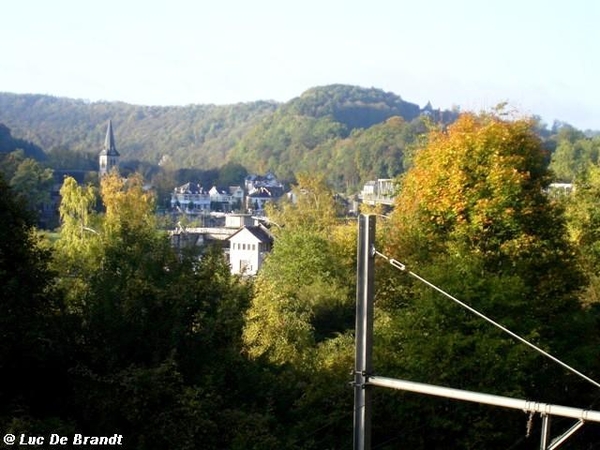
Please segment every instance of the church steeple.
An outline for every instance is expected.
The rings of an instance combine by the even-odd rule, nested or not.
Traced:
[[[119,154],[116,148],[112,124],[112,120],[109,120],[103,149],[100,153],[99,160],[99,172],[100,176],[104,176],[112,170],[118,167]]]

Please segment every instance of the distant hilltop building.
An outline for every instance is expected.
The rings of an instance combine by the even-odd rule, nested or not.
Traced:
[[[111,120],[109,119],[104,146],[99,156],[99,175],[102,177],[109,173],[114,169],[118,168],[119,159],[120,155],[116,148],[112,124]]]

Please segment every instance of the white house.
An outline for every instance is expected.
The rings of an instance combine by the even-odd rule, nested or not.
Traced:
[[[369,181],[365,184],[360,195],[362,198],[363,203],[374,205],[379,203],[384,204],[393,204],[394,200],[395,188],[393,179],[378,179]]]
[[[211,201],[217,203],[224,203],[229,204],[231,201],[231,195],[227,192],[223,190],[219,190],[216,186],[213,186],[208,192],[210,195]]]
[[[210,194],[210,199],[212,204],[212,208],[219,211],[223,211],[227,212],[236,209],[241,209],[244,197],[244,190],[239,186],[229,186],[228,189],[220,189],[214,185],[208,193]]]
[[[244,199],[245,193],[243,187],[239,186],[229,186],[229,193],[231,197],[231,204],[232,208],[237,209],[241,209],[244,203]]]
[[[245,179],[245,188],[247,193],[245,205],[246,210],[254,212],[261,211],[267,202],[275,201],[282,196],[284,187],[270,171],[265,176],[255,175],[248,175]]]
[[[259,225],[257,226],[245,226],[229,237],[230,247],[229,253],[230,257],[231,272],[234,274],[251,275],[256,275],[262,264],[267,254],[271,249],[273,241],[273,237],[264,226]]]
[[[256,189],[250,193],[246,197],[246,210],[255,212],[263,210],[266,203],[276,201],[283,195],[283,189],[276,187],[270,188],[263,187]]]
[[[196,183],[190,182],[176,188],[171,195],[171,207],[174,208],[179,206],[187,210],[206,211],[210,211],[210,207],[211,199],[210,194],[206,193],[200,185]]]
[[[252,192],[257,189],[264,188],[262,187],[271,188],[278,188],[283,189],[283,184],[279,182],[275,176],[272,172],[268,172],[265,176],[257,175],[248,175],[245,179],[245,190],[248,192]]]

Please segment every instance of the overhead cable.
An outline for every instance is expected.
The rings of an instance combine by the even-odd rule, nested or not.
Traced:
[[[488,322],[497,328],[508,334],[515,339],[525,344],[539,353],[565,368],[590,383],[600,388],[600,383],[594,380],[567,364],[505,327],[463,302],[453,296],[422,277],[415,273],[407,269],[406,265],[393,258],[390,258],[373,248],[372,250],[374,254],[381,257],[387,261],[390,265],[420,281],[474,314]]]

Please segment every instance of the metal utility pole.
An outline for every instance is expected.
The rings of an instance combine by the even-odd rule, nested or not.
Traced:
[[[357,252],[357,289],[356,312],[356,335],[354,381],[354,450],[371,450],[371,430],[372,388],[367,381],[372,372],[373,320],[374,282],[375,239],[376,217],[372,215],[361,215],[359,217],[359,224]]]
[[[539,349],[523,339],[414,273],[407,270],[405,265],[376,251],[375,242],[376,217],[372,215],[360,215],[358,220],[357,259],[356,337],[355,348],[354,389],[354,450],[371,450],[372,388],[377,387],[389,388],[446,398],[514,409],[530,413],[530,422],[535,413],[541,414],[542,424],[540,450],[555,450],[587,422],[600,423],[600,412],[493,395],[384,377],[374,375],[372,364],[373,336],[374,283],[374,262],[376,254],[381,256],[398,269],[416,278],[519,340],[539,351]],[[552,416],[571,418],[578,421],[561,435],[551,440],[550,433],[550,422]],[[546,356],[597,386],[600,384],[582,374],[551,355],[541,351]]]

